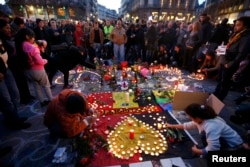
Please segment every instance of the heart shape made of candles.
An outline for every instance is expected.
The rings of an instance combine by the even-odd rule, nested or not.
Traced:
[[[152,156],[158,156],[166,151],[168,147],[167,144],[165,137],[157,130],[156,130],[151,126],[139,120],[133,116],[128,116],[128,117],[120,122],[118,122],[113,131],[111,131],[107,137],[107,139],[109,146],[109,152],[113,155],[118,158],[125,159],[129,159],[129,157],[133,157],[134,154],[143,152]]]

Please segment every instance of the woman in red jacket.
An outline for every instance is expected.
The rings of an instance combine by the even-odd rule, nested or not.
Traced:
[[[76,27],[76,29],[74,33],[74,37],[76,46],[82,46],[83,38],[84,33],[83,32],[83,27],[79,24],[77,24]]]

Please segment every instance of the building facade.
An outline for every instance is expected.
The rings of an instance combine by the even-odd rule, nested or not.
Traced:
[[[116,11],[116,10],[109,9],[102,5],[98,4],[97,10],[98,14],[98,19],[103,20],[108,20],[106,19],[113,20],[117,20],[118,16],[117,12]]]
[[[148,19],[156,21],[161,20],[182,20],[191,21],[196,18],[195,17],[195,8],[198,3],[198,0],[139,0],[135,1],[131,0],[122,0],[122,2],[124,10],[122,10],[123,15],[126,20],[129,20],[134,21],[138,19],[142,20],[140,19],[148,20]]]
[[[96,17],[97,9],[97,0],[7,0],[6,3],[12,10],[13,15],[16,16],[20,16],[25,18],[34,20],[35,18],[48,19],[54,18],[61,19],[72,19],[77,20],[81,19],[85,20],[89,18],[90,16],[95,17]]]
[[[204,12],[205,12],[211,16],[212,20],[216,21],[214,22],[219,22],[224,18],[228,18],[230,23],[232,24],[234,20],[241,16],[250,16],[250,1],[248,0],[206,0]]]

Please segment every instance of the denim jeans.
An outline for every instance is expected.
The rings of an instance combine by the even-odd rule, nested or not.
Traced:
[[[106,65],[111,66],[113,65],[113,60],[111,59],[106,59],[105,62]]]
[[[118,45],[119,44],[114,44],[114,48],[113,48],[115,60],[118,62],[121,62],[125,60],[125,48],[124,44]]]
[[[43,92],[44,90],[44,92],[47,97],[47,100],[49,100],[51,101],[53,98],[50,87],[50,83],[49,82],[48,77],[44,69],[42,70],[29,70],[25,71],[25,74],[28,79],[33,85],[37,96],[40,102],[44,102],[42,101],[46,100],[44,97]]]
[[[96,57],[100,58],[101,54],[101,44],[99,43],[95,43],[93,44],[93,48],[95,51],[95,57]]]
[[[5,120],[7,121],[14,120],[12,121],[18,120],[17,107],[18,106],[20,101],[20,97],[18,89],[14,78],[10,70],[8,68],[7,70],[4,78],[0,83],[0,109],[2,112]],[[16,122],[12,122],[14,123]]]

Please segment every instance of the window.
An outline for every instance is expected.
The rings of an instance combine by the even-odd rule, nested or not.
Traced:
[[[154,6],[158,6],[159,4],[159,0],[153,0],[153,4]]]

